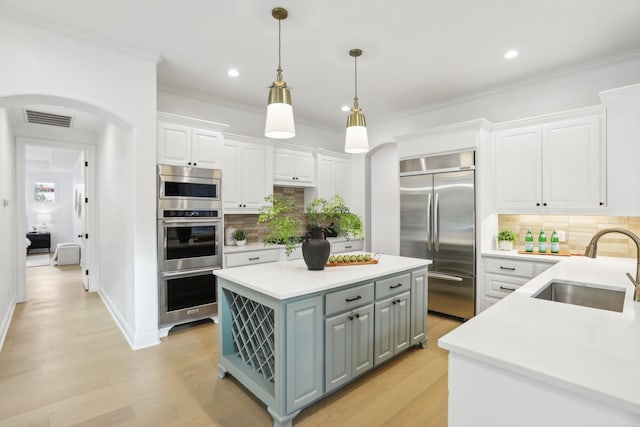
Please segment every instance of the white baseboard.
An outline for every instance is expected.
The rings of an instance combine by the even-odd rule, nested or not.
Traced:
[[[9,309],[6,314],[0,326],[0,351],[2,351],[3,345],[7,335],[8,331],[16,305],[16,301],[15,296],[11,301],[9,305]]]
[[[126,320],[119,311],[109,296],[100,289],[99,288],[98,293],[109,311],[116,324],[120,329],[131,348],[131,349],[136,350],[160,344],[158,331],[152,332],[142,337],[136,337],[134,332],[130,327]]]

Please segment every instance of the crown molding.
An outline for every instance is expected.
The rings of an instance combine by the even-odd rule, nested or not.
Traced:
[[[382,123],[386,123],[450,107],[481,98],[540,83],[562,77],[568,76],[589,70],[612,64],[636,59],[640,59],[640,49],[634,49],[587,62],[553,71],[532,77],[501,85],[492,87],[469,94],[456,97],[444,101],[432,103],[422,107],[385,117],[377,122],[376,126]]]
[[[63,36],[74,41],[80,41],[95,46],[103,48],[157,64],[163,61],[162,55],[141,50],[119,43],[114,42],[85,32],[54,24],[38,18],[28,15],[4,11],[2,17],[5,19],[48,32]]]

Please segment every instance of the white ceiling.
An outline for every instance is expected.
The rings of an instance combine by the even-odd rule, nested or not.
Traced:
[[[467,96],[474,95],[621,56],[640,54],[640,0],[402,0],[393,2],[378,0],[320,1],[266,0],[55,0],[0,0],[0,14],[78,36],[112,43],[163,57],[158,66],[158,86],[263,110],[266,104],[268,87],[276,75],[278,22],[270,16],[272,7],[283,6],[289,10],[289,18],[282,23],[282,62],[284,78],[291,88],[296,120],[338,131],[345,126],[347,113],[340,110],[342,105],[351,105],[354,93],[354,63],[347,51],[355,47],[363,49],[364,54],[358,61],[358,95],[369,124]],[[503,59],[504,51],[518,48],[521,56],[510,62]],[[240,77],[234,79],[225,74],[230,67],[239,69]]]

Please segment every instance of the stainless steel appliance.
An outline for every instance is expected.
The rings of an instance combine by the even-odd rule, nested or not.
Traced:
[[[159,283],[159,321],[160,325],[176,324],[181,322],[205,318],[217,313],[217,290],[216,277],[212,274],[216,268],[205,268],[203,269],[189,270],[173,272],[160,272]]]
[[[428,310],[435,311],[466,319],[473,317],[475,313],[475,171],[474,151],[404,160],[400,162],[400,218],[401,222],[400,255],[420,258],[431,259],[434,263],[429,266],[428,293]]]
[[[209,317],[217,312],[216,278],[213,274],[214,270],[222,267],[223,229],[223,220],[221,194],[221,170],[216,170],[158,165],[157,247],[159,299],[158,304],[160,326],[168,326]]]
[[[217,169],[213,170],[209,169],[190,167],[182,167],[166,165],[158,165],[158,207],[160,216],[160,209],[211,209],[212,204],[216,204],[221,202],[221,170]]]
[[[162,210],[162,217],[157,220],[158,266],[160,271],[179,271],[187,269],[210,267],[218,267],[222,265],[222,253],[223,241],[221,237],[222,229],[222,212],[220,208],[207,210],[180,210],[168,209]]]

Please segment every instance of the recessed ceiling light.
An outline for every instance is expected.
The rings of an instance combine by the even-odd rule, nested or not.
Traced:
[[[351,109],[352,108],[347,105],[343,105],[341,108],[341,109],[343,112],[347,112],[351,110]]]
[[[519,54],[520,53],[516,50],[514,50],[512,49],[505,52],[504,57],[505,59],[510,60],[516,58]]]
[[[236,69],[229,69],[227,74],[232,77],[238,77],[239,75],[239,71]]]

